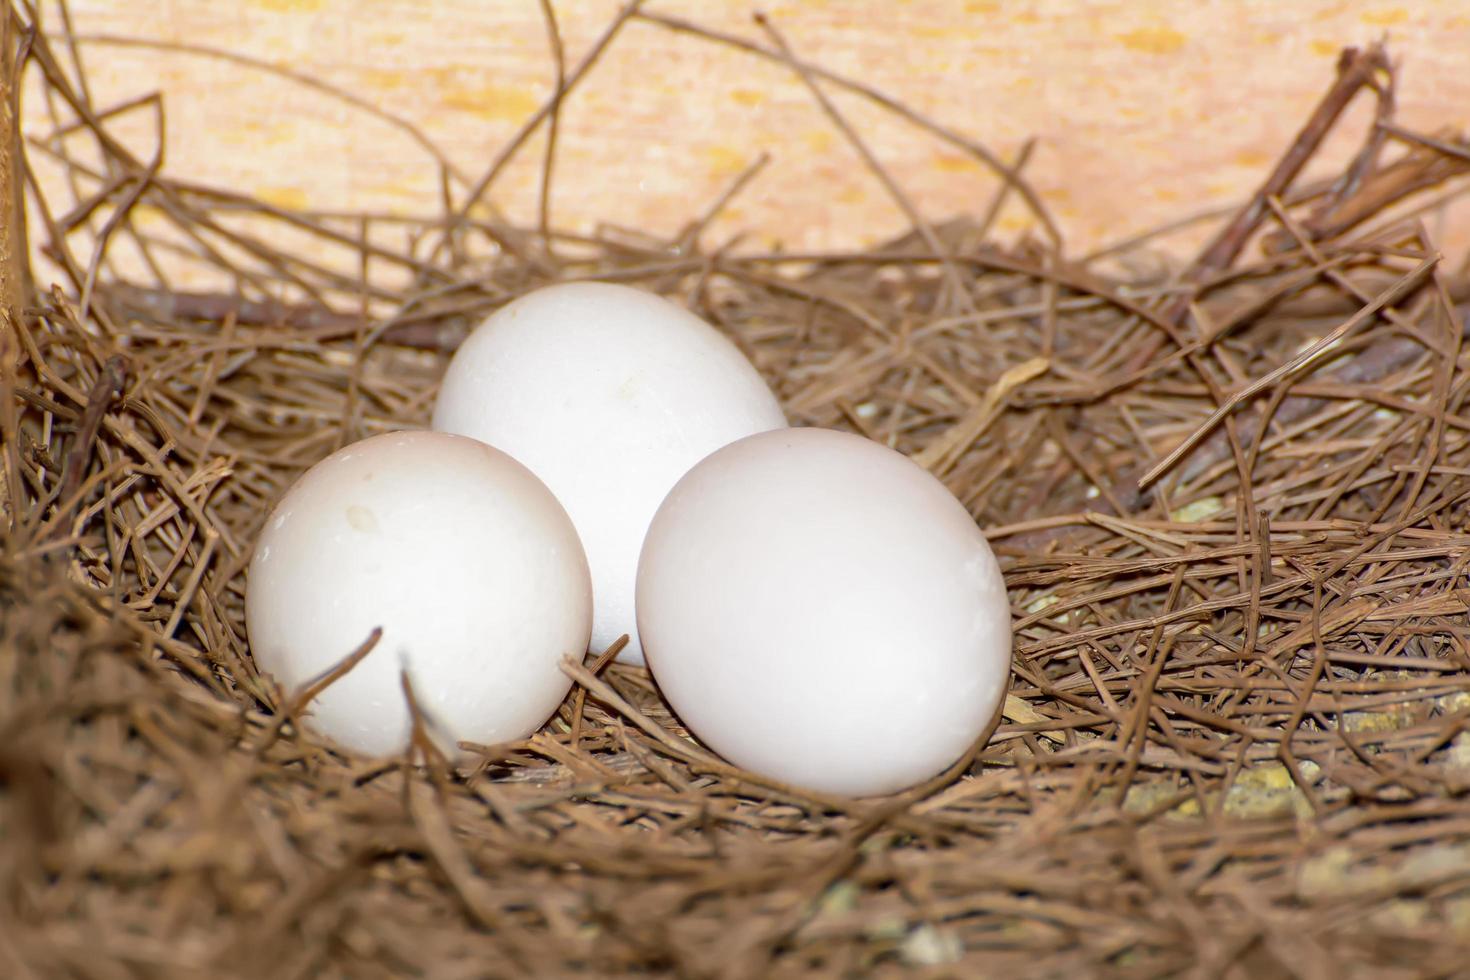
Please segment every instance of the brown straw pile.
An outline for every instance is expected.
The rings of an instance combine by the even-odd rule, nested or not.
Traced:
[[[288,212],[179,177],[130,152],[109,131],[122,115],[161,108],[92,104],[65,37],[32,31],[29,7],[14,10],[12,45],[56,109],[53,131],[27,133],[16,173],[63,165],[75,197],[45,200],[30,179],[31,244],[61,271],[57,287],[38,281],[0,348],[0,878],[0,976],[87,978],[617,976],[1427,976],[1464,972],[1470,935],[1470,551],[1470,357],[1462,348],[1470,277],[1438,254],[1420,219],[1465,186],[1470,150],[1456,134],[1414,134],[1393,123],[1393,73],[1383,50],[1346,51],[1319,107],[1253,199],[1226,216],[1195,263],[1144,282],[1104,274],[1148,243],[1066,260],[1025,178],[964,138],[891,104],[917,126],[995,165],[1006,189],[966,221],[926,224],[826,95],[862,86],[800,61],[769,23],[757,44],[639,11],[631,4],[607,32],[636,17],[789,64],[914,220],[913,235],[857,255],[728,252],[703,233],[744,179],[669,242],[608,228],[591,237],[509,225],[476,204],[521,139],[478,181],[446,175],[447,213],[421,221]],[[351,439],[424,422],[448,353],[466,328],[517,293],[554,280],[589,277],[628,282],[678,298],[734,336],[777,390],[793,422],[855,429],[916,456],[940,476],[988,529],[1006,567],[1015,613],[1016,671],[1004,718],[962,773],[890,799],[820,799],[728,767],[685,735],[644,672],[589,659],[560,714],[532,739],[483,749],[478,765],[452,772],[429,754],[374,765],[334,754],[292,721],[303,710],[255,673],[242,626],[245,563],[268,506],[304,468]],[[1337,179],[1309,185],[1296,176],[1355,95],[1381,108],[1358,153]],[[1026,201],[1044,234],[1008,251],[987,243],[989,223],[1005,199]],[[168,271],[189,265],[218,272],[219,293],[175,291]],[[561,73],[571,93],[603,46]],[[525,129],[556,125],[555,99]],[[121,255],[152,275],[121,276]],[[168,226],[139,226],[144,206]]]

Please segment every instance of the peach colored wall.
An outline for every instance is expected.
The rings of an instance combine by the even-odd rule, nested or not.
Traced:
[[[1237,199],[1258,180],[1329,82],[1339,46],[1387,35],[1403,67],[1400,99],[1404,123],[1428,129],[1470,122],[1470,2],[1462,0],[983,0],[979,2],[773,1],[764,7],[802,56],[876,86],[1010,157],[1030,134],[1040,139],[1029,173],[1063,226],[1073,254],[1196,209]],[[168,103],[168,167],[173,173],[248,190],[282,205],[431,214],[439,193],[431,158],[399,130],[335,99],[253,68],[212,57],[103,43],[101,35],[221,48],[313,76],[416,122],[459,169],[474,175],[550,90],[550,63],[537,2],[525,0],[72,0],[71,9],[99,104],[161,89]],[[789,70],[635,21],[566,107],[554,215],[564,227],[585,227],[596,219],[670,233],[763,150],[774,157],[769,169],[726,217],[721,232],[747,227],[799,249],[860,244],[903,230],[905,220]],[[837,101],[929,217],[982,208],[996,183],[964,157],[853,98]],[[649,0],[647,7],[762,41],[749,0]],[[618,0],[557,0],[570,62],[579,58],[618,7]],[[495,201],[513,217],[534,213],[538,142],[499,185]],[[139,115],[121,129],[145,155],[153,140],[151,123]],[[1026,226],[1020,210],[1010,210],[999,227],[1012,235]],[[44,107],[34,98],[26,105],[28,125],[45,127]]]

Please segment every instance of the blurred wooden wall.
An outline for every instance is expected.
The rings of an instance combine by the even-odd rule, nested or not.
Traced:
[[[763,7],[799,55],[877,88],[1012,158],[1029,135],[1040,140],[1027,172],[1060,221],[1072,255],[1204,207],[1236,201],[1260,179],[1332,78],[1339,48],[1387,35],[1401,69],[1401,121],[1426,130],[1470,123],[1470,3],[1465,0],[886,0],[773,0]],[[245,190],[282,205],[431,215],[439,206],[439,182],[431,156],[402,130],[343,101],[265,70],[272,67],[309,76],[412,122],[465,174],[476,175],[551,89],[551,61],[538,2],[521,0],[71,0],[70,9],[95,98],[100,105],[161,89],[167,103],[167,166],[170,173]],[[553,212],[558,225],[579,229],[601,221],[671,233],[763,151],[774,159],[726,215],[716,232],[752,229],[752,243],[814,249],[868,243],[905,229],[904,216],[787,68],[644,22],[632,22],[565,106]],[[839,94],[837,103],[928,217],[983,209],[997,183],[973,161],[866,103]],[[765,43],[748,0],[649,0],[647,8]],[[620,0],[555,0],[570,64],[578,61],[615,13]],[[493,198],[511,217],[534,217],[540,140],[505,173]],[[120,129],[146,158],[154,140],[152,120],[136,113]],[[1332,144],[1339,160],[1360,135],[1367,105],[1359,105],[1349,137]],[[1025,231],[1025,213],[1011,207],[998,225],[1008,235]],[[42,100],[26,103],[26,122],[38,132],[48,125]],[[210,49],[254,58],[258,67],[210,55]],[[56,8],[47,5],[49,27],[61,30]]]

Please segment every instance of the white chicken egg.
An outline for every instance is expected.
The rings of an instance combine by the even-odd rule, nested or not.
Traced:
[[[412,725],[400,673],[406,670],[430,735],[453,756],[456,740],[489,744],[521,738],[536,730],[562,701],[571,683],[560,667],[561,657],[585,655],[591,622],[590,578],[582,548],[570,520],[549,490],[526,468],[506,454],[471,438],[436,432],[408,431],[375,436],[344,448],[313,466],[291,487],[264,525],[249,569],[246,601],[247,629],[256,665],[294,693],[338,663],[381,626],[381,639],[367,656],[310,704],[306,723],[346,749],[373,756],[401,752],[408,744]]]
[[[659,509],[647,534],[637,581],[638,622],[650,668],[676,714],[712,749],[744,768],[809,790],[855,796],[895,792],[944,771],[983,733],[1006,692],[1011,658],[1011,619],[1004,581],[985,537],[962,505],[928,472],[893,450],[855,435],[812,427],[753,435],[710,454],[677,483]]]
[[[474,436],[509,453],[536,473],[562,502],[581,536],[591,571],[594,597],[593,648],[600,651],[626,632],[631,641],[619,657],[626,662],[644,662],[635,623],[634,592],[638,557],[648,523],[669,489],[694,464],[714,450],[746,435],[787,426],[778,403],[756,370],[730,341],[701,319],[653,294],[615,284],[586,282],[556,285],[530,293],[501,308],[468,337],[447,368],[433,416],[434,429]]]

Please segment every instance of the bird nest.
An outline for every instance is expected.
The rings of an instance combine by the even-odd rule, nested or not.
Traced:
[[[761,254],[709,244],[705,231],[744,179],[669,242],[610,228],[582,236],[504,222],[479,205],[518,139],[475,186],[453,187],[445,214],[421,223],[288,211],[177,177],[132,154],[108,131],[123,108],[94,105],[58,38],[26,34],[21,59],[59,107],[54,132],[28,133],[17,172],[60,163],[74,197],[50,200],[30,181],[31,239],[60,284],[36,283],[0,348],[4,544],[0,564],[0,958],[5,976],[194,977],[589,975],[1001,974],[1159,976],[1202,963],[1213,976],[1444,974],[1460,970],[1470,930],[1470,680],[1466,276],[1441,259],[1418,217],[1464,187],[1470,152],[1455,134],[1415,134],[1393,122],[1393,70],[1380,48],[1345,52],[1319,106],[1248,203],[1193,220],[1216,228],[1194,263],[1149,277],[1112,275],[1151,240],[1069,258],[1026,178],[976,144],[888,101],[884,106],[995,168],[1003,188],[986,209],[945,225],[925,222],[824,92],[882,96],[796,58],[769,24],[748,54],[789,64],[914,220],[914,233],[876,249],[836,254]],[[256,672],[243,627],[244,570],[263,515],[302,470],[353,439],[425,422],[445,360],[469,326],[517,295],[549,282],[586,278],[627,282],[674,298],[721,327],[761,369],[795,424],[849,428],[912,455],[940,477],[986,529],[1006,571],[1015,618],[1015,672],[1003,714],[963,771],[885,799],[817,797],[732,768],[688,737],[644,671],[591,655],[558,713],[538,734],[449,768],[422,744],[396,761],[344,758],[295,723],[304,708]],[[1359,94],[1380,106],[1360,150],[1335,180],[1297,179],[1347,102]],[[1040,230],[1034,240],[1001,249],[989,225],[1006,200],[1025,202]],[[179,292],[165,273],[181,263],[219,273],[220,291]],[[527,127],[552,126],[573,71]],[[122,276],[122,249],[152,276]],[[663,19],[718,44],[732,39]]]

